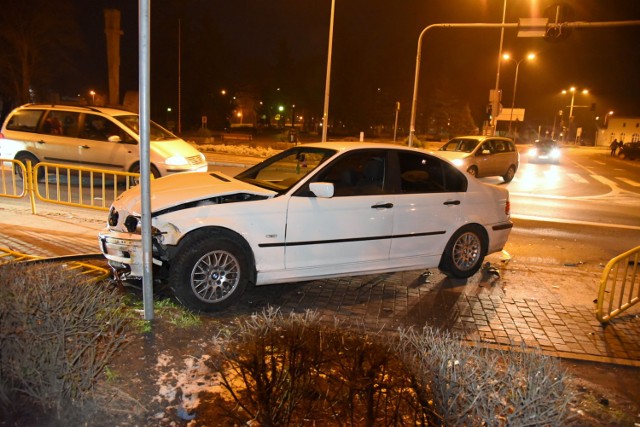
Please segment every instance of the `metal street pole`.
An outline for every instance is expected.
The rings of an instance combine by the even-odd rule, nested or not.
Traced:
[[[510,135],[512,134],[512,130],[513,112],[515,104],[515,100],[517,85],[519,66],[521,62],[521,60],[517,61],[516,65],[514,82],[511,107],[509,124],[508,133]]]
[[[499,46],[497,69],[495,88],[494,96],[490,101],[492,105],[492,112],[491,123],[490,123],[493,128],[494,135],[497,124],[497,118],[499,111],[499,89],[500,73],[502,57],[503,42],[504,38],[504,27],[506,15],[507,1],[508,0],[504,0],[503,5],[502,25],[501,30]]]
[[[502,57],[507,60],[513,60],[516,64],[514,83],[512,95],[512,99],[510,115],[508,133],[511,136],[512,132],[513,111],[515,107],[515,101],[517,86],[518,76],[519,70],[519,66],[525,59],[529,60],[533,60],[535,58],[535,54],[531,53],[517,61],[513,59],[507,54]]]
[[[143,283],[143,307],[145,320],[153,320],[153,278],[152,269],[153,263],[152,248],[150,178],[150,14],[150,0],[139,0],[139,7],[139,106],[140,168],[141,203],[141,224]]]
[[[332,0],[330,19],[329,39],[328,44],[328,49],[327,66],[326,75],[325,90],[324,107],[322,121],[322,142],[327,142],[328,120],[329,96],[330,92],[330,82],[331,66],[332,52],[333,32],[334,24],[335,4],[335,0]]]
[[[417,100],[420,69],[421,53],[423,39],[427,31],[433,28],[476,28],[480,29],[499,28],[517,28],[519,24],[515,23],[498,24],[484,23],[442,23],[440,24],[433,24],[424,28],[420,34],[418,40],[416,58],[416,63],[414,79],[414,83],[409,132],[408,145],[412,147],[415,134],[415,126],[417,110]]]

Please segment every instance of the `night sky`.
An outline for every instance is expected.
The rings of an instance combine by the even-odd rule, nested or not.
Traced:
[[[321,116],[322,108],[331,0],[153,0],[152,5],[152,102],[157,112],[177,102],[178,19],[180,19],[183,58],[182,71],[207,91],[253,84],[277,66],[275,58],[283,55],[297,65],[292,68],[300,79],[280,74],[283,81],[273,83],[302,82],[308,98],[291,102],[308,102]],[[336,0],[330,115],[334,110],[346,115],[356,113],[358,99],[369,99],[369,92],[376,91],[392,111],[396,100],[401,102],[401,121],[408,125],[415,67],[417,39],[421,30],[430,24],[474,22],[499,23],[502,18],[503,0]],[[640,26],[574,30],[566,40],[552,42],[541,39],[516,37],[516,30],[505,30],[504,50],[519,59],[531,51],[537,54],[536,62],[520,64],[515,108],[526,108],[526,121],[547,124],[553,120],[554,112],[570,102],[559,93],[572,85],[590,90],[588,98],[576,95],[576,107],[582,108],[596,104],[596,116],[613,109],[616,115],[640,115]],[[469,102],[474,119],[480,126],[490,90],[495,86],[500,29],[435,29],[428,32],[422,50],[420,97],[443,85],[460,100]],[[91,90],[107,92],[106,60],[102,9],[106,7],[121,9],[123,22],[121,77],[121,91],[137,89],[137,2],[132,0],[73,0],[87,46],[78,77],[71,84],[80,92]],[[640,20],[638,0],[568,0],[562,3],[572,6],[572,21]],[[517,22],[518,17],[542,17],[552,2],[533,0],[508,0],[506,22]],[[502,62],[500,80],[504,107],[510,107],[514,78],[515,63]]]

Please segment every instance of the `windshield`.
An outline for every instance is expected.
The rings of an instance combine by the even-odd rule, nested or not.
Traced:
[[[163,128],[151,120],[150,127],[150,141],[172,140],[179,139],[178,137],[173,134],[169,131]],[[137,135],[139,135],[139,115],[128,115],[118,116],[114,118],[130,129]]]
[[[540,141],[536,141],[536,147],[542,149],[546,149],[555,148],[556,145],[554,141],[550,140],[542,140]]]
[[[438,150],[443,151],[455,151],[462,152],[471,153],[474,149],[481,141],[470,139],[453,139],[448,142]]]
[[[235,178],[241,181],[271,190],[276,191],[281,194],[286,192],[304,177],[313,171],[325,161],[337,152],[334,150],[311,147],[296,147],[287,150],[237,175]]]

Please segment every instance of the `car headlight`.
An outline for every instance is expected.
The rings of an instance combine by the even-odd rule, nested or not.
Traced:
[[[537,155],[537,148],[532,148],[528,151],[528,155],[531,157],[536,157]]]
[[[165,164],[172,166],[183,166],[188,165],[188,162],[186,158],[182,156],[173,156],[165,160]]]
[[[550,157],[556,159],[560,157],[560,153],[561,154],[559,149],[555,148],[556,149],[552,149],[550,153]]]
[[[464,160],[462,159],[455,159],[451,161],[454,165],[458,167],[462,167],[464,164]]]

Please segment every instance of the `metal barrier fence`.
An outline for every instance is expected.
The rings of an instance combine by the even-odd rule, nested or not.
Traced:
[[[610,260],[606,266],[601,277],[596,307],[596,317],[600,322],[605,323],[609,321],[634,305],[640,303],[640,270],[639,266],[640,258],[640,246],[623,253]]]
[[[51,203],[102,210],[108,210],[112,202],[122,193],[138,182],[140,174],[133,173],[41,162],[33,165],[28,161],[26,165],[17,160],[7,159],[0,159],[0,197],[23,198],[28,194],[31,202],[32,214],[36,213],[35,200]],[[4,167],[7,163],[11,167]]]
[[[17,175],[26,176],[27,173],[25,165],[19,161],[11,159],[0,159],[0,196],[12,198],[23,198],[28,190],[24,180],[17,180],[13,178]]]
[[[13,262],[56,262],[61,263],[61,267],[71,271],[75,271],[86,278],[88,282],[99,282],[106,279],[110,276],[110,271],[104,268],[88,263],[79,261],[83,259],[89,259],[92,255],[67,256],[46,258],[20,253],[0,246],[0,266]],[[102,253],[98,255],[102,258]]]

